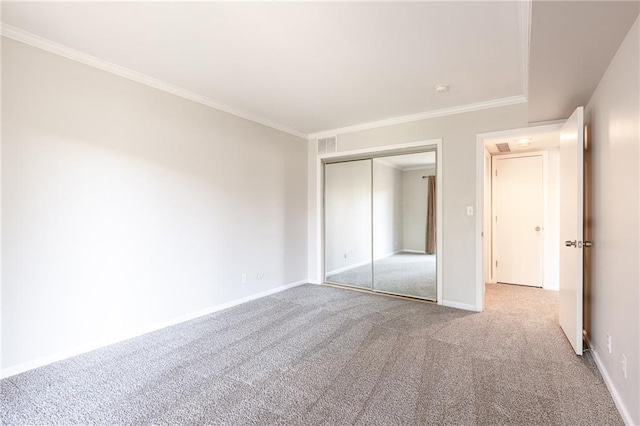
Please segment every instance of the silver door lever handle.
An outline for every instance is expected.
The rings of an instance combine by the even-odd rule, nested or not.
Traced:
[[[584,241],[583,245],[585,248],[589,248],[592,247],[592,242],[590,241]]]
[[[576,247],[577,245],[577,241],[573,240],[575,241],[566,240],[568,241],[565,241],[565,246],[569,247],[573,246]]]

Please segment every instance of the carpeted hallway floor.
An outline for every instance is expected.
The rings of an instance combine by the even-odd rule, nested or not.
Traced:
[[[404,295],[432,300],[436,300],[436,255],[403,252],[374,261],[374,272],[370,263],[334,274],[326,277],[328,282],[364,288],[372,290],[372,276],[375,272],[374,290]]]
[[[546,424],[583,425],[618,425],[623,423],[590,357],[576,357],[557,324],[557,293],[531,288],[503,285],[487,285],[485,313],[471,313],[424,303],[323,286],[306,285],[1,381],[1,424],[192,424],[265,425],[278,424],[457,425]]]

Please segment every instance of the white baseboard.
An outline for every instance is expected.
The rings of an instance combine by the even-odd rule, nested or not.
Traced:
[[[373,260],[379,260],[390,257],[396,254],[401,253],[404,251],[402,250],[395,250],[397,251],[390,252],[386,254],[378,256]]]
[[[448,307],[470,311],[476,312],[480,312],[481,310],[477,307],[474,305],[470,304],[466,304],[452,301],[442,300],[441,305]]]
[[[400,251],[403,252],[412,253],[425,254],[426,254],[426,251],[422,250],[423,251],[419,250],[408,249],[404,249]]]
[[[372,263],[368,260],[367,260],[360,262],[350,265],[337,269],[327,272],[326,275],[331,275],[346,271],[355,268],[366,265]]]
[[[327,272],[326,275],[331,275],[346,271],[355,268],[366,265],[372,263],[368,260],[360,262],[337,269]],[[390,257],[396,254],[403,252],[407,250],[398,250],[393,252],[392,252],[376,257],[373,261],[379,260]]]
[[[640,423],[634,423],[632,418],[610,376],[602,361],[590,341],[586,332],[584,336],[590,349],[596,365],[607,387],[618,410],[626,426],[631,426],[637,425]]]
[[[257,299],[277,293],[309,282],[308,278],[278,287],[218,305],[210,307],[165,321],[160,322],[137,330],[133,332],[123,334],[77,347],[3,369],[0,373],[0,378],[5,378],[75,356],[107,346],[165,328],[232,307]]]

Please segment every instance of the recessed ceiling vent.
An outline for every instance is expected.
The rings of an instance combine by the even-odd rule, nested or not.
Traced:
[[[499,152],[503,153],[504,152],[509,152],[511,151],[508,143],[500,143],[495,145]]]
[[[337,136],[332,136],[330,137],[322,138],[318,139],[318,155],[333,153],[337,152]]]

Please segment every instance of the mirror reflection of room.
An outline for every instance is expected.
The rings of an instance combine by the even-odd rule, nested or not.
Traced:
[[[436,153],[433,151],[330,164],[325,164],[325,260],[326,282],[436,301]]]
[[[377,291],[435,300],[436,296],[436,204],[436,162],[435,152],[426,152],[373,159],[373,191],[374,287]]]
[[[326,281],[330,283],[372,289],[372,247],[371,202],[372,196],[371,159],[325,164],[325,261]]]

